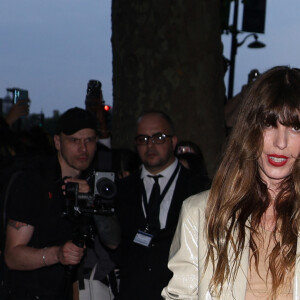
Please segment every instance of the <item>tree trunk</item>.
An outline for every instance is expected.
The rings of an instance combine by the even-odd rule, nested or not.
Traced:
[[[224,117],[224,91],[222,51],[220,21],[220,0],[112,0],[112,36],[113,58],[113,147],[133,147],[136,119],[141,112],[150,109],[164,110],[174,120],[176,132],[179,140],[189,140],[198,144],[202,150],[209,173],[212,177],[217,165],[221,148],[225,138]]]

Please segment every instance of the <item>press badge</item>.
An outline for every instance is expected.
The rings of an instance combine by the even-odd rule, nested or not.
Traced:
[[[147,247],[149,247],[151,242],[153,238],[153,235],[150,234],[140,230],[138,230],[138,231],[133,241],[133,242],[141,245]]]

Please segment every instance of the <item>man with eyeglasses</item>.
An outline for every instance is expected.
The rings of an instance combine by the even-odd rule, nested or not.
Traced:
[[[120,299],[151,300],[162,299],[161,294],[162,289],[172,276],[167,267],[168,257],[170,246],[176,227],[182,203],[186,198],[209,187],[209,178],[203,177],[200,181],[193,177],[187,169],[180,165],[174,153],[177,140],[174,130],[173,123],[169,116],[160,111],[151,111],[143,114],[138,118],[135,141],[137,151],[143,164],[140,171],[119,182],[118,189],[118,212],[122,233],[120,273]]]

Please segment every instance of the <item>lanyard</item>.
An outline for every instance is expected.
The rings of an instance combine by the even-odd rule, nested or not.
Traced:
[[[160,196],[159,205],[160,205],[169,189],[175,178],[179,170],[180,166],[179,162],[178,164],[177,162],[177,166],[169,180],[163,191]],[[144,184],[143,183],[142,194],[142,198],[145,210],[146,212],[146,208],[148,204],[147,202],[147,198]]]

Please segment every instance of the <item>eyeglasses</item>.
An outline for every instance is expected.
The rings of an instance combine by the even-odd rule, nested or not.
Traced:
[[[139,135],[135,137],[135,141],[136,145],[147,145],[150,139],[152,144],[161,144],[165,143],[165,139],[168,137],[173,137],[173,135],[168,135],[159,132],[151,136],[143,135]]]

